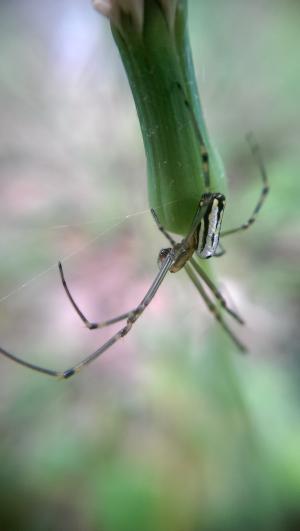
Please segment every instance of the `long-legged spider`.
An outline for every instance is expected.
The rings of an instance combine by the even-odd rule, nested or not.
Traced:
[[[219,242],[219,238],[247,229],[254,223],[269,190],[267,175],[258,146],[250,134],[248,138],[252,153],[259,167],[263,185],[259,199],[248,221],[237,228],[221,232],[222,217],[225,205],[225,195],[209,192],[210,186],[209,156],[201,133],[187,99],[183,98],[194,126],[199,142],[203,168],[206,192],[201,196],[189,233],[178,244],[160,223],[157,215],[153,209],[151,211],[158,228],[168,240],[172,246],[161,250],[158,257],[159,271],[146,294],[138,305],[131,310],[118,316],[103,322],[90,322],[80,309],[71,294],[65,279],[62,264],[59,262],[59,271],[64,289],[74,309],[87,328],[91,330],[102,328],[126,319],[126,324],[101,346],[74,366],[64,371],[48,369],[26,361],[0,347],[0,353],[17,363],[38,372],[43,373],[61,379],[66,379],[72,376],[94,360],[111,347],[120,339],[128,334],[136,320],[140,317],[155,295],[168,272],[174,273],[184,268],[209,309],[222,327],[241,351],[247,350],[228,326],[222,316],[219,306],[238,322],[243,325],[243,320],[229,307],[220,292],[201,267],[197,260],[193,256],[195,252],[200,259],[207,259],[213,256],[220,256],[224,252]],[[215,303],[204,289],[204,283],[216,301]]]

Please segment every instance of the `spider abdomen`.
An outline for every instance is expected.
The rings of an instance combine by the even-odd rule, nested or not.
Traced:
[[[225,206],[225,195],[218,193],[211,193],[208,202],[207,209],[199,224],[198,243],[196,253],[201,259],[207,259],[213,256],[216,252],[218,246],[221,227],[223,214]]]

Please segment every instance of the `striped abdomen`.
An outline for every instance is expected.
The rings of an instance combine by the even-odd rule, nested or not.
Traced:
[[[219,193],[212,193],[206,211],[199,224],[198,243],[196,253],[200,258],[207,259],[213,256],[216,252],[218,246],[222,219],[225,206],[225,196]]]

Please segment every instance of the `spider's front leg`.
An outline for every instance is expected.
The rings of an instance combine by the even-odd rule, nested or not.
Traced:
[[[63,371],[53,370],[28,362],[4,349],[0,346],[0,354],[20,365],[35,371],[41,373],[63,380],[68,379],[80,371],[84,367],[92,362],[109,349],[122,338],[129,333],[134,323],[145,310],[152,300],[168,272],[176,259],[177,253],[172,247],[165,258],[159,271],[143,299],[134,309],[118,317],[105,322],[111,324],[122,319],[127,319],[126,325],[114,334],[102,345],[91,354],[87,356],[81,361],[73,366]],[[60,271],[63,278],[63,271],[60,264]],[[79,307],[74,303],[73,305],[75,309]],[[80,310],[76,312],[81,316]],[[73,300],[70,294],[71,300]]]
[[[100,329],[126,319],[131,315],[132,311],[127,312],[108,320],[100,322],[93,322],[89,321],[83,313],[74,299],[67,284],[64,274],[63,268],[61,262],[58,263],[59,271],[63,287],[68,298],[75,311],[86,327],[90,330]]]

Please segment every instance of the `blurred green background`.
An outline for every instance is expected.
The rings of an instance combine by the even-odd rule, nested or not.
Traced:
[[[59,383],[1,359],[0,384],[0,530],[162,531],[291,530],[300,530],[299,274],[296,249],[300,234],[299,213],[300,178],[299,135],[299,51],[300,3],[295,0],[268,0],[251,2],[190,0],[190,33],[197,76],[208,129],[223,158],[230,182],[224,229],[244,222],[256,202],[261,184],[244,135],[253,130],[263,150],[272,192],[255,226],[249,232],[226,239],[227,254],[214,264],[223,294],[244,317],[248,325],[236,333],[249,345],[250,355],[242,358],[216,325],[183,272],[168,277],[158,295],[127,337],[74,379]],[[164,242],[148,212],[145,159],[138,121],[125,75],[106,20],[94,12],[88,0],[4,1],[0,5],[0,156],[1,206],[0,317],[1,345],[28,360],[63,370],[101,345],[114,329],[91,332],[85,329],[70,306],[60,284],[56,263],[61,258],[74,296],[91,320],[104,319],[133,307],[144,294],[157,271],[156,254]]]

